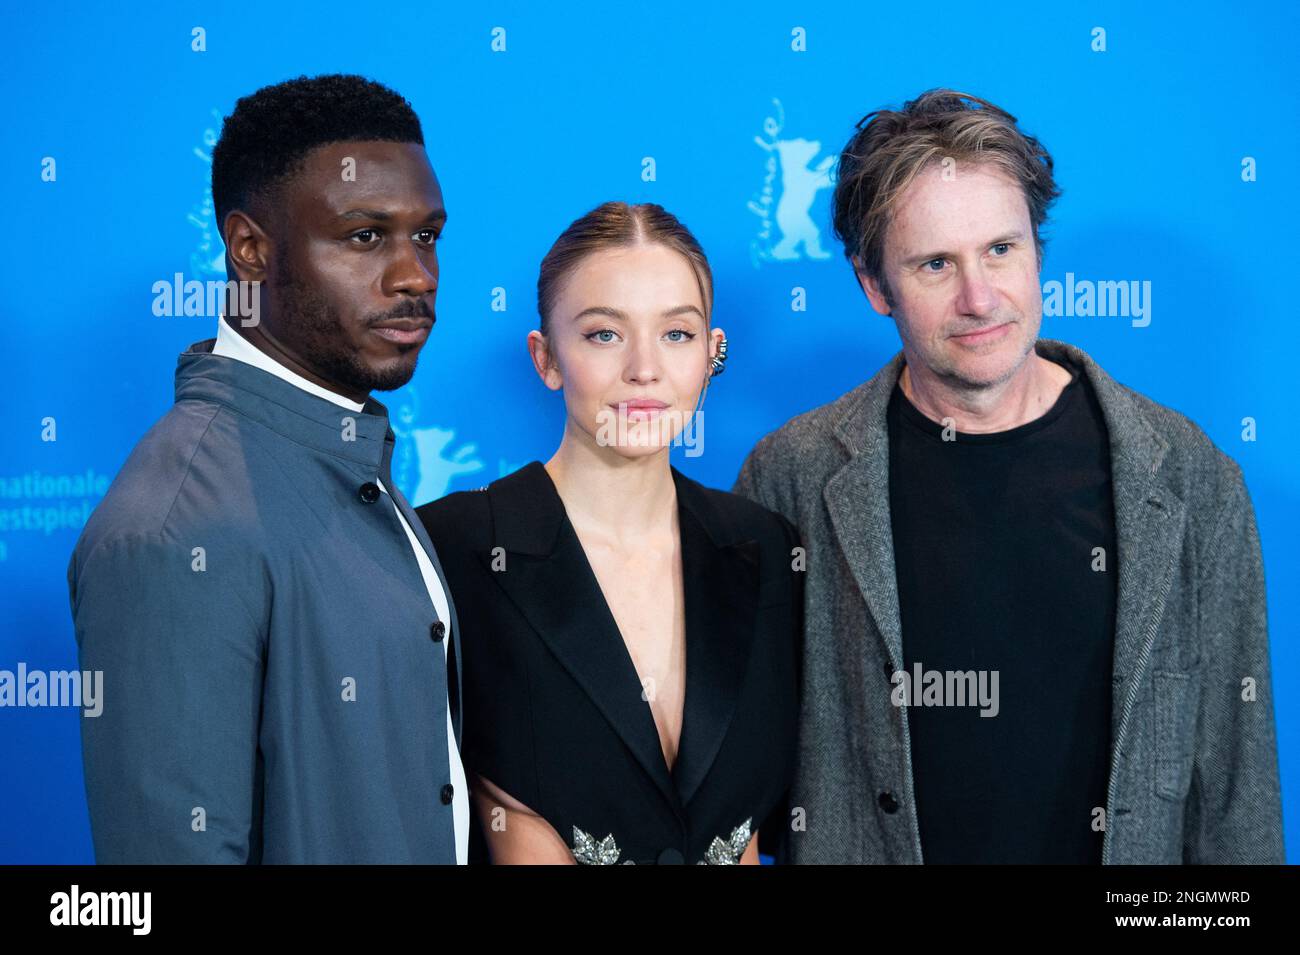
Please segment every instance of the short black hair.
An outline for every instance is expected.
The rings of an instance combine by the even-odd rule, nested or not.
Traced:
[[[424,144],[420,122],[409,102],[388,87],[358,75],[332,74],[311,77],[303,76],[263,88],[238,100],[233,112],[225,118],[212,158],[212,193],[218,228],[222,231],[227,214],[237,208],[252,211],[253,206],[272,197],[291,176],[300,170],[307,154],[316,147],[342,141],[385,141]]]

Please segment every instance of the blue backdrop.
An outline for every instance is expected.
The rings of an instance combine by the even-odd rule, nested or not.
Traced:
[[[80,527],[139,436],[170,406],[177,353],[215,332],[214,316],[156,316],[154,283],[223,277],[209,189],[210,152],[223,115],[255,88],[305,73],[360,72],[394,87],[415,105],[451,216],[441,244],[440,318],[411,386],[387,396],[402,450],[395,478],[414,503],[487,482],[553,450],[561,437],[562,403],[535,379],[523,343],[535,320],[536,269],[549,244],[570,220],[604,200],[657,201],[680,216],[704,244],[716,273],[716,320],[730,335],[729,372],[709,390],[706,453],[674,462],[704,483],[729,488],[745,454],[761,435],[868,378],[899,348],[892,322],[871,312],[829,231],[829,169],[860,116],[941,84],[972,92],[1007,108],[1052,151],[1064,195],[1053,213],[1043,283],[1125,281],[1147,290],[1145,314],[1048,315],[1042,334],[1081,345],[1119,380],[1192,417],[1244,469],[1258,514],[1266,566],[1286,824],[1291,860],[1300,857],[1300,678],[1297,674],[1297,500],[1293,428],[1295,349],[1285,336],[1294,318],[1297,122],[1296,12],[1292,3],[1042,5],[803,4],[757,0],[716,12],[697,2],[616,5],[391,3],[378,7],[325,0],[280,11],[275,4],[35,5],[6,19],[2,169],[9,211],[0,260],[4,297],[0,335],[13,383],[2,415],[0,481],[0,669],[67,670],[77,667],[64,570]],[[91,862],[76,708],[0,708],[0,862]]]

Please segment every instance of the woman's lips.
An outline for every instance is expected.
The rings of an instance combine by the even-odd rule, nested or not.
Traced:
[[[639,399],[639,400],[615,403],[611,403],[611,407],[623,413],[629,418],[650,418],[667,409],[669,405],[663,401]]]

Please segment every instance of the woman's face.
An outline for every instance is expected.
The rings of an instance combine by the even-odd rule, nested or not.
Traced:
[[[598,446],[611,448],[624,457],[639,457],[668,447],[684,426],[699,427],[690,418],[708,374],[712,340],[723,337],[720,328],[706,332],[705,307],[694,271],[684,255],[666,246],[652,243],[596,252],[581,260],[562,284],[549,319],[547,337],[535,331],[528,338],[537,371],[549,388],[563,390],[569,429]]]

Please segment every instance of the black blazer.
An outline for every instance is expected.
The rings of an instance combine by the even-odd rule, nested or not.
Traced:
[[[798,535],[788,520],[738,495],[707,488],[672,469],[678,501],[685,603],[685,700],[679,752],[670,775],[634,664],[552,480],[538,461],[477,491],[455,493],[417,509],[437,551],[457,604],[463,672],[463,762],[549,821],[582,862],[728,862],[760,827],[763,852],[775,852],[789,825],[785,804],[794,767],[800,671],[803,573],[791,568]]]

